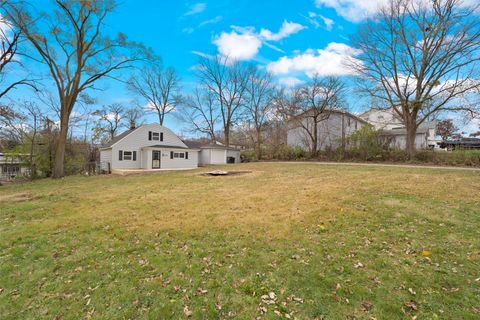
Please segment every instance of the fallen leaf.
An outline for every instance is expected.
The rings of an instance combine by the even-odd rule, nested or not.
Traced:
[[[369,301],[365,301],[363,302],[362,302],[361,306],[361,310],[366,312],[370,311],[373,307],[373,303]]]
[[[427,250],[422,250],[420,253],[421,255],[426,257],[431,255],[431,252]]]
[[[409,308],[410,310],[417,311],[418,309],[418,307],[415,301],[411,300],[411,301],[405,303],[405,306]]]
[[[480,306],[476,307],[472,307],[474,313],[479,314],[480,314]]]
[[[203,295],[207,293],[209,291],[201,288],[198,288],[197,291],[197,295]]]
[[[183,311],[186,316],[188,317],[192,316],[193,312],[190,310],[189,310],[188,306],[184,306],[184,307]]]
[[[412,295],[416,295],[416,293],[412,288],[408,288],[408,290]]]
[[[354,266],[356,268],[363,268],[364,266],[361,262],[357,262]]]

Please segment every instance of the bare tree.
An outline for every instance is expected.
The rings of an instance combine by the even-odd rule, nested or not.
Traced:
[[[324,77],[314,76],[308,83],[301,87],[295,88],[288,96],[281,92],[275,99],[275,103],[280,112],[286,115],[288,121],[302,128],[305,134],[310,150],[313,155],[317,154],[319,142],[318,140],[319,136],[319,123],[328,119],[332,111],[344,109],[343,97],[345,90],[345,85],[338,77]]]
[[[163,125],[166,115],[174,110],[181,101],[180,91],[181,89],[180,80],[174,68],[164,68],[160,61],[154,61],[132,76],[128,82],[128,87],[135,93],[141,96],[148,103],[148,107],[152,108],[157,113],[160,125]]]
[[[247,85],[248,76],[250,72],[249,67],[237,61],[233,61],[227,57],[217,55],[213,57],[204,57],[200,58],[197,75],[202,86],[212,93],[215,99],[219,109],[223,127],[225,144],[229,147],[230,141],[230,130],[237,122],[241,113],[239,112],[241,108],[245,103],[244,98]]]
[[[36,13],[31,6],[23,1],[8,2],[1,7],[5,17],[18,29],[31,45],[39,56],[38,60],[45,64],[56,87],[60,104],[60,130],[56,150],[53,177],[58,178],[64,176],[64,170],[65,150],[69,125],[70,115],[76,104],[79,95],[86,90],[93,88],[98,80],[111,75],[113,71],[128,68],[133,62],[145,57],[146,51],[139,44],[127,42],[126,36],[120,33],[114,38],[104,35],[103,31],[105,19],[116,6],[115,1],[111,0],[102,1],[56,0],[50,12]]]
[[[211,141],[216,141],[216,127],[220,119],[220,115],[214,94],[209,89],[196,88],[193,93],[193,94],[185,98],[179,116],[181,120],[191,126],[193,132],[207,135]]]
[[[104,107],[94,112],[93,115],[98,117],[97,126],[94,128],[95,136],[103,136],[105,133],[111,141],[117,134],[117,130],[122,126],[124,118],[125,112],[125,108],[121,104],[115,103]]]
[[[262,133],[264,128],[272,114],[274,91],[274,87],[271,74],[261,70],[252,68],[247,80],[246,93],[246,104],[247,122],[254,132],[253,140],[255,144],[256,153],[258,159],[261,159]]]
[[[9,21],[0,14],[0,84],[5,83],[4,85],[0,86],[0,99],[13,89],[20,85],[28,85],[35,88],[33,82],[27,78],[17,79],[8,78],[9,82],[6,79],[8,73],[7,68],[15,64],[20,65],[18,48],[21,41],[21,32],[13,27]],[[7,3],[5,1],[0,1],[0,8]]]
[[[139,107],[132,107],[132,108],[125,110],[124,117],[125,122],[129,129],[133,129],[143,124],[144,111]]]
[[[440,121],[439,121],[436,126],[436,132],[444,141],[448,139],[453,137],[457,132],[459,129],[454,123],[452,119],[445,119]]]
[[[407,131],[406,147],[409,157],[413,158],[415,154],[415,137],[418,126],[439,112],[447,110],[454,111],[473,111],[474,106],[468,101],[479,87],[480,33],[480,21],[475,13],[476,8],[466,5],[460,0],[442,0],[426,1],[404,0],[390,0],[377,16],[365,24],[352,40],[361,53],[352,60],[352,66],[360,77],[363,91],[382,102],[388,107],[392,107],[395,113],[402,119]]]

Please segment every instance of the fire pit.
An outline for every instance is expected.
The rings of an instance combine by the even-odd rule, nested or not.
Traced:
[[[225,176],[240,175],[244,174],[251,173],[251,171],[229,171],[215,170],[213,171],[202,173],[199,175],[206,176]]]

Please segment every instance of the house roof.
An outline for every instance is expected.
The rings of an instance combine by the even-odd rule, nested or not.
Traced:
[[[210,149],[229,150],[234,150],[238,151],[238,149],[230,147],[224,146],[226,145],[222,145],[211,143],[204,143],[196,141],[183,141],[187,146],[191,148],[202,149]]]
[[[365,119],[363,119],[356,115],[348,112],[347,111],[339,110],[331,109],[333,110],[325,110],[324,112],[325,114],[330,113],[342,114],[346,116],[350,117],[356,120],[365,124],[369,124],[368,123]],[[301,117],[307,113],[311,112],[311,110],[307,110],[307,111],[301,113],[294,117]]]
[[[117,136],[116,136],[107,143],[99,147],[104,149],[112,147],[115,143],[119,141],[130,134],[130,133],[134,132],[137,128],[133,129],[131,129],[124,132]]]
[[[188,150],[197,149],[199,148],[189,147],[191,146],[185,147],[181,146],[167,145],[162,145],[159,144],[155,145],[142,147],[142,149],[147,148],[162,148],[177,149],[181,149]]]

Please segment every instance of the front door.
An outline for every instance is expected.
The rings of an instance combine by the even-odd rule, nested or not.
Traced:
[[[161,165],[161,151],[152,151],[152,169],[160,169]]]

